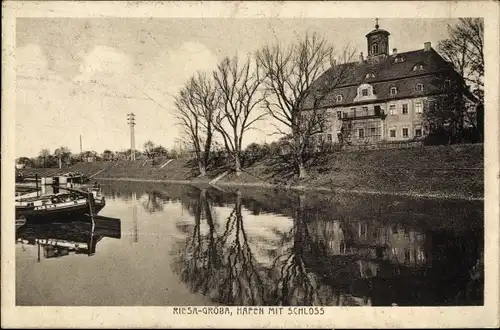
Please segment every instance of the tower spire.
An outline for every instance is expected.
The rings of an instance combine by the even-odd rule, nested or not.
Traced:
[[[379,18],[375,18],[376,23],[375,28],[378,29],[379,27]]]

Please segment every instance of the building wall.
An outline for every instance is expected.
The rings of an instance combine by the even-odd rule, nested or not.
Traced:
[[[420,129],[421,136],[425,134],[425,131],[423,127],[423,115],[422,115],[426,98],[422,97],[423,98],[405,99],[385,102],[385,112],[387,116],[383,123],[383,132],[384,140],[391,141],[402,141],[411,139],[416,137],[417,130]],[[390,106],[395,105],[396,114],[391,114]],[[404,114],[402,113],[405,103],[408,107],[408,113]],[[422,113],[417,113],[417,104],[420,104]],[[408,129],[408,136],[403,136],[403,129]],[[391,136],[391,130],[395,130],[395,137]]]
[[[423,113],[425,104],[429,97],[420,97],[418,98],[393,100],[369,104],[363,104],[348,106],[339,106],[330,108],[327,110],[330,120],[329,126],[322,136],[326,142],[330,133],[334,143],[339,142],[338,138],[338,134],[341,130],[343,122],[338,116],[342,116],[357,117],[366,115],[370,116],[375,114],[375,106],[380,106],[381,110],[386,116],[385,120],[375,118],[346,121],[345,124],[351,123],[351,142],[355,144],[362,143],[375,143],[382,140],[389,141],[400,141],[409,140],[417,137],[417,130],[420,130],[421,136],[425,135],[425,131],[423,123],[423,117],[422,113],[417,113],[417,104],[419,103]],[[359,139],[359,129],[364,129],[364,134],[365,138]],[[408,109],[408,113],[403,115],[403,105],[407,104]],[[404,128],[408,129],[408,136],[404,138],[403,133]],[[391,114],[391,105],[395,105],[395,114]],[[396,137],[391,137],[391,130],[396,130]],[[375,133],[371,130],[375,127]],[[368,109],[363,110],[364,106]]]

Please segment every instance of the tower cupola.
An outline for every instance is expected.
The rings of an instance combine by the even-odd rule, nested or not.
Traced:
[[[377,17],[376,22],[375,29],[370,32],[366,35],[368,48],[368,58],[375,57],[381,55],[389,55],[389,37],[390,33],[384,29],[380,29],[380,27],[378,23],[379,19]]]

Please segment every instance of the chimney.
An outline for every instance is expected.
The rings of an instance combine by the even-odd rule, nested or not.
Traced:
[[[364,62],[364,59],[363,52],[361,52],[359,58],[359,62],[362,63]]]
[[[431,49],[431,42],[425,42],[424,45],[424,51],[430,51]]]
[[[397,53],[397,48],[393,48],[393,55],[396,55]]]

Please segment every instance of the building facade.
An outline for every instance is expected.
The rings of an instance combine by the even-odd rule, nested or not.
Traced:
[[[357,61],[339,65],[326,71],[313,85],[327,87],[330,81],[337,81],[313,108],[326,109],[328,124],[323,133],[318,135],[319,140],[333,143],[338,142],[345,142],[349,144],[370,144],[382,142],[401,141],[420,139],[429,133],[430,126],[424,119],[424,111],[435,107],[436,100],[458,87],[463,89],[469,102],[473,100],[461,76],[432,47],[430,42],[425,42],[422,49],[400,53],[395,48],[389,54],[389,32],[379,28],[378,23],[374,30],[366,35],[368,54],[365,58],[362,52]]]

